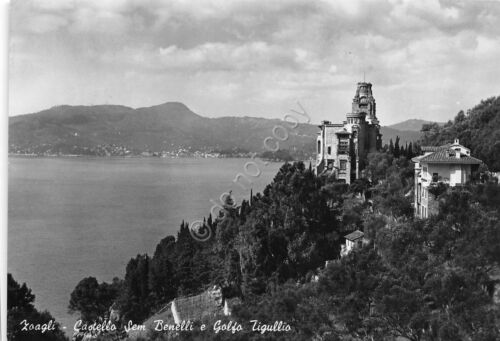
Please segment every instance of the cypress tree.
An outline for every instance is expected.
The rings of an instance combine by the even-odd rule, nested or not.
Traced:
[[[392,138],[390,139],[389,148],[389,153],[392,155],[394,155],[394,146]]]
[[[398,135],[396,138],[396,141],[394,145],[394,156],[395,158],[399,158],[400,156],[399,138],[399,137]]]

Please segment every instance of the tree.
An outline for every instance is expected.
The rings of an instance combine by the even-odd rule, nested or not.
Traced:
[[[408,146],[407,153],[407,158],[410,159],[414,157],[416,155],[413,152],[413,146],[411,141]]]
[[[374,152],[376,153],[368,153],[368,163],[366,168],[367,174],[371,179],[372,183],[377,183],[382,180],[386,178],[388,169],[392,166],[393,158],[392,153]]]
[[[88,277],[81,280],[70,295],[69,310],[71,313],[78,312],[80,313],[80,318],[83,322],[87,322],[91,323],[105,318],[111,306],[118,295],[122,284],[118,279],[115,279],[112,284],[110,284],[103,282],[100,285],[95,277]]]
[[[130,260],[127,265],[125,279],[123,283],[123,288],[117,302],[124,321],[131,320],[135,323],[141,323],[151,312],[153,305],[150,286],[150,268],[151,258],[146,254],[143,255],[138,255]]]
[[[175,262],[175,250],[176,244],[175,237],[171,236],[167,236],[166,238],[162,239],[157,246],[151,262],[150,285],[151,289],[155,296],[155,305],[161,305],[173,299],[177,295],[178,280],[176,275]]]
[[[8,340],[17,341],[67,341],[67,338],[57,322],[53,324],[53,330],[48,330],[43,333],[39,330],[22,330],[24,320],[31,324],[40,326],[44,325],[48,326],[54,319],[50,313],[46,311],[39,312],[34,306],[35,296],[25,283],[19,285],[10,273],[7,276],[7,336]]]
[[[399,143],[400,139],[398,135],[396,138],[396,141],[394,145],[394,156],[395,158],[399,158],[401,154]]]
[[[272,182],[264,191],[263,197],[252,204],[252,208],[238,234],[236,247],[239,253],[244,291],[248,293],[261,294],[266,291],[266,283],[272,287],[291,278],[298,279],[303,278],[311,268],[319,267],[325,260],[336,258],[340,249],[339,236],[335,222],[334,213],[330,208],[327,198],[329,190],[322,186],[322,180],[316,177],[312,171],[307,169],[301,161],[293,164],[285,164],[280,170]]]

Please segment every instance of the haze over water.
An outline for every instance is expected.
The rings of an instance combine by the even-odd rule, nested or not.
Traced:
[[[110,281],[116,276],[123,279],[127,262],[138,254],[153,254],[156,244],[167,235],[176,235],[182,219],[190,222],[207,216],[213,204],[208,200],[218,201],[219,195],[232,189],[238,204],[242,198],[248,199],[250,193],[232,182],[237,174],[244,171],[244,165],[250,159],[219,159],[117,158],[27,158],[9,157],[8,238],[8,270],[19,283],[26,282],[36,296],[36,307],[46,309],[70,332],[77,317],[68,314],[67,308],[71,291],[83,277],[94,276],[100,281]],[[262,191],[279,169],[281,163],[269,163],[266,167],[262,161],[256,160],[262,173],[254,179],[253,192]],[[249,168],[249,172],[256,174],[254,168]]]

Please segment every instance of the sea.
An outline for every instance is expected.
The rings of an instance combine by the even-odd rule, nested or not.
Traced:
[[[168,235],[176,235],[182,221],[192,222],[207,217],[211,208],[223,193],[231,191],[237,203],[249,198],[251,188],[254,194],[262,191],[272,180],[282,164],[254,159],[232,158],[117,158],[65,157],[10,157],[8,161],[8,270],[20,284],[25,282],[35,295],[35,306],[41,310],[48,310],[65,329],[70,334],[78,316],[68,312],[70,294],[81,279],[91,276],[98,280],[110,282],[114,277],[124,278],[127,261],[139,254],[153,254],[157,243]]]

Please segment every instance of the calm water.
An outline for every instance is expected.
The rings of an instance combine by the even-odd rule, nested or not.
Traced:
[[[36,296],[36,304],[38,308],[49,310],[56,319],[71,331],[76,318],[66,313],[71,291],[82,278],[93,275],[100,281],[109,281],[116,276],[123,278],[126,264],[129,259],[141,253],[153,254],[156,245],[163,237],[176,233],[182,220],[193,221],[207,216],[211,206],[210,199],[216,199],[224,192],[232,189],[238,203],[243,198],[248,198],[249,193],[231,182],[242,171],[247,159],[170,159],[148,158],[135,159],[73,158],[23,158],[9,157],[8,271],[12,273],[18,282],[26,282]],[[263,173],[254,179],[253,192],[261,191],[272,179],[281,165],[273,162],[265,167],[261,161],[257,161]]]

